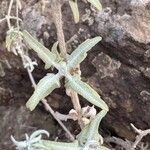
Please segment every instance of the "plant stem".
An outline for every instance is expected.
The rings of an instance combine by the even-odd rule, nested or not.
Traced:
[[[67,53],[65,39],[63,29],[62,14],[61,8],[62,4],[60,1],[61,0],[52,0],[52,13],[53,17],[57,32],[57,37],[59,44],[60,51],[64,59],[66,59]],[[78,121],[81,127],[82,127],[81,118],[82,118],[81,113],[81,106],[79,100],[78,94],[72,90],[70,90],[69,94],[68,94],[71,98],[74,108],[78,114]]]
[[[150,129],[145,130],[137,129],[132,123],[131,125],[132,127],[138,135],[137,134],[136,139],[131,148],[131,150],[135,150],[138,144],[140,143],[144,136],[148,135],[149,133],[150,135]]]
[[[6,16],[8,26],[9,30],[11,28],[10,17],[12,15],[10,15],[12,7],[14,0],[10,0],[8,11],[7,15]]]
[[[59,0],[53,0],[52,10],[54,22],[57,30],[57,37],[59,44],[60,51],[63,58],[66,58],[67,54],[65,39],[63,31],[62,15],[61,10],[61,4]]]

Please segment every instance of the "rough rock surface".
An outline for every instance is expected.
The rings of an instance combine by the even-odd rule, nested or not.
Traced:
[[[95,74],[89,80],[97,80],[94,82],[98,82],[99,88],[101,89],[103,97],[108,104],[110,104],[110,112],[106,118],[104,124],[106,124],[113,129],[116,134],[122,137],[130,139],[134,137],[130,127],[130,123],[133,123],[140,128],[145,129],[150,127],[150,117],[147,112],[150,112],[150,101],[149,97],[150,91],[149,69],[150,65],[149,55],[150,43],[150,9],[149,7],[150,1],[130,0],[132,1],[127,0],[125,1],[120,1],[105,3],[103,4],[108,7],[106,7],[101,14],[98,15],[96,19],[97,27],[97,31],[103,38],[102,46],[98,49],[105,54],[102,59],[98,54],[94,59],[93,64],[97,70]],[[120,63],[115,66],[117,69],[115,72],[114,70],[114,66],[111,66],[113,59]],[[99,73],[102,69],[104,74],[105,72],[105,77]],[[112,67],[110,68],[107,64],[103,65],[104,61]],[[104,72],[103,68],[108,69]],[[113,70],[115,74],[112,76]]]
[[[133,140],[135,135],[130,126],[130,122],[139,128],[144,129],[150,128],[150,118],[149,114],[150,110],[150,4],[149,0],[141,1],[143,0],[103,0],[102,4],[104,8],[102,12],[97,14],[94,9],[87,4],[79,3],[81,16],[80,23],[75,25],[72,19],[71,11],[66,3],[63,8],[64,19],[64,28],[66,39],[66,41],[73,43],[67,47],[75,47],[80,43],[89,37],[93,37],[99,34],[103,38],[102,42],[90,51],[87,59],[81,64],[82,75],[88,83],[96,89],[100,93],[102,97],[109,106],[110,110],[107,116],[103,121],[102,126],[104,130],[104,133],[114,135],[131,140]],[[2,22],[0,25],[0,87],[0,120],[3,124],[0,124],[0,133],[3,137],[3,139],[0,143],[0,149],[12,149],[10,143],[9,138],[11,134],[16,135],[16,137],[23,137],[23,133],[34,130],[38,128],[43,128],[49,131],[53,131],[56,137],[56,129],[54,126],[54,121],[50,119],[46,122],[44,118],[45,113],[40,109],[32,113],[33,116],[23,107],[30,96],[33,90],[29,81],[26,71],[22,66],[21,59],[7,52],[4,43],[7,28],[6,27],[6,22]],[[22,17],[24,23],[23,27],[33,34],[35,36],[49,48],[51,47],[56,40],[56,35],[55,28],[50,17],[45,18],[39,11],[40,2],[34,1],[23,2]],[[53,108],[62,112],[67,113],[72,107],[71,103],[68,107],[69,99],[65,94],[64,89],[52,93],[52,95],[56,100],[49,101],[53,107]],[[35,69],[34,74],[35,78],[37,81],[45,75],[49,71],[44,71],[42,62],[37,57],[35,54],[31,53],[32,58],[37,58],[39,66]],[[5,15],[8,7],[8,1],[0,1],[0,16],[2,19]],[[36,119],[35,115],[42,116],[43,121],[39,122],[40,118]],[[31,121],[35,118],[35,123]],[[49,123],[51,125],[45,125]],[[7,144],[9,140],[9,146]],[[64,101],[62,105],[62,100]]]

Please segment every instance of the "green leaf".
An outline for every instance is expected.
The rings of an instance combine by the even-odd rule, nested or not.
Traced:
[[[66,85],[64,85],[68,88],[70,88],[82,96],[86,99],[91,103],[104,110],[108,111],[108,107],[106,103],[101,99],[98,93],[94,90],[87,84],[78,79],[77,77],[73,76],[72,76],[68,74],[67,76],[66,74]]]
[[[74,50],[70,56],[68,56],[67,61],[68,65],[67,65],[69,69],[76,67],[86,58],[87,54],[88,51],[100,41],[101,41],[102,38],[98,36],[99,37],[96,37],[92,39],[88,39],[81,44]]]
[[[111,150],[103,146],[100,146],[98,150]]]
[[[35,108],[38,104],[40,101],[41,100],[47,96],[55,89],[60,87],[60,83],[59,80],[60,76],[59,74],[53,75],[55,74],[48,74],[43,78],[41,79],[37,85],[33,94],[30,98],[26,104],[26,107],[30,109],[31,111],[35,109]]]
[[[69,3],[73,14],[75,23],[78,23],[79,21],[79,12],[78,7],[77,0],[69,0]]]
[[[94,6],[100,11],[102,10],[102,6],[99,0],[86,0],[89,2]]]
[[[81,147],[78,146],[78,142],[76,139],[74,142],[70,143],[61,142],[57,142],[46,140],[41,140],[41,144],[46,147],[47,147],[48,150],[62,150],[60,149],[69,150],[81,150]]]
[[[31,134],[30,139],[31,140],[35,138],[40,135],[44,134],[48,136],[46,137],[49,137],[49,132],[45,130],[37,130]]]
[[[56,59],[56,55],[51,52],[50,51],[50,50],[45,47],[39,42],[34,38],[26,31],[24,30],[22,33],[23,37],[26,42],[30,47],[31,48],[35,51],[45,64],[45,69],[47,69],[51,67],[51,65],[55,66],[56,67],[57,65],[55,61]]]
[[[93,140],[98,141],[100,140],[100,135],[98,129],[99,129],[99,125],[102,119],[106,114],[108,112],[105,110],[103,110],[99,113],[98,113],[92,121],[84,127],[77,137],[78,140],[80,145],[84,145],[88,142]]]
[[[59,62],[64,59],[60,56],[60,55],[58,51],[58,41],[54,43],[51,49],[51,52],[56,55],[56,61]]]

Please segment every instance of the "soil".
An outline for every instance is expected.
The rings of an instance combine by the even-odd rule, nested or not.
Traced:
[[[150,50],[150,4],[149,0],[142,1],[138,0],[103,0],[102,3],[103,7],[103,11],[98,13],[87,3],[79,2],[80,16],[80,22],[76,25],[73,20],[71,11],[67,3],[62,6],[63,14],[64,30],[66,41],[72,41],[68,45],[68,51],[70,51],[89,37],[102,36],[102,41],[89,52],[85,61],[81,64],[82,76],[84,80],[97,90],[103,99],[109,106],[110,110],[106,117],[103,120],[101,127],[101,132],[103,136],[115,136],[133,141],[135,138],[135,134],[130,125],[132,122],[137,128],[146,129],[150,128]],[[36,110],[32,112],[26,109],[25,104],[31,95],[33,91],[28,75],[22,64],[21,59],[13,54],[8,52],[5,47],[5,37],[8,29],[5,21],[0,24],[0,108],[0,133],[2,137],[0,141],[0,149],[11,150],[14,148],[10,139],[10,135],[14,135],[16,139],[23,139],[25,133],[31,134],[30,133],[38,129],[44,129],[50,132],[50,138],[53,139],[57,138],[62,141],[67,139],[65,132],[61,128],[55,120],[45,110],[41,103]],[[22,28],[27,30],[33,35],[37,37],[47,48],[51,48],[52,44],[57,40],[55,28],[50,16],[41,13],[41,2],[37,0],[30,1],[23,1],[23,6],[20,15],[23,21]],[[49,103],[53,109],[62,113],[68,113],[72,106],[70,99],[65,93],[64,87],[55,91],[47,98]],[[34,53],[30,50],[30,56],[38,61],[38,67],[35,68],[33,74],[37,82],[51,70],[44,70],[44,65]],[[2,0],[0,3],[0,18],[5,17],[8,9],[9,0]],[[76,122],[72,121],[65,123],[71,132],[76,135],[80,130]],[[81,102],[84,107],[88,104],[81,97]],[[149,137],[147,137],[146,141],[150,142]]]

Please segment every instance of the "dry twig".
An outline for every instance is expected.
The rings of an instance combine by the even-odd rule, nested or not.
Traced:
[[[150,129],[145,130],[137,129],[132,123],[131,125],[134,130],[138,135],[137,134],[136,139],[131,148],[131,150],[134,150],[141,141],[143,138],[145,136],[149,134],[150,134]]]
[[[60,51],[64,59],[66,59],[67,53],[65,39],[63,29],[62,15],[61,8],[62,4],[60,0],[52,0],[52,13],[54,21],[57,31],[57,36],[59,44]],[[81,113],[81,108],[78,95],[77,93],[69,89],[69,92],[67,92],[68,96],[70,96],[75,110],[77,111],[78,115],[78,120],[79,124],[81,127],[82,128],[83,126],[81,118],[82,118]]]
[[[145,136],[149,134],[150,134],[150,129],[145,130],[137,129],[132,123],[131,125],[134,130],[138,135],[136,136],[136,140],[133,142],[126,140],[124,140],[119,138],[113,137],[109,137],[104,140],[108,143],[114,143],[118,145],[119,145],[126,150],[136,150],[134,149],[139,148],[141,150],[148,150],[149,145],[147,144],[145,144],[142,142],[141,141],[143,138]]]
[[[112,143],[116,144],[120,146],[124,149],[127,150],[131,150],[131,142],[127,140],[125,142],[123,139],[115,137],[107,137],[105,140],[106,143]]]

